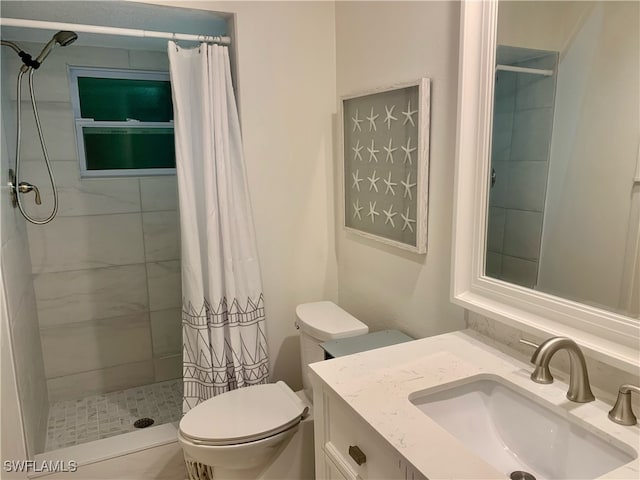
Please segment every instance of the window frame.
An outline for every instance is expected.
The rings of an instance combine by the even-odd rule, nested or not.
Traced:
[[[108,121],[83,118],[81,114],[78,77],[107,78],[133,80],[151,80],[170,81],[170,76],[168,72],[158,71],[100,67],[81,67],[68,65],[67,69],[70,85],[70,93],[74,123],[77,149],[81,178],[159,176],[176,175],[176,168],[114,169],[95,170],[87,168],[86,154],[83,133],[83,127],[130,128],[139,129],[159,128],[174,129],[174,121],[164,122],[153,122],[133,120],[121,121]]]

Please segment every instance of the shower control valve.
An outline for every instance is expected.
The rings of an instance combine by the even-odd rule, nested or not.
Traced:
[[[37,205],[41,205],[41,196],[39,190],[36,186],[31,184],[27,182],[20,182],[18,186],[18,191],[21,193],[27,193],[33,191],[35,192],[35,202]]]

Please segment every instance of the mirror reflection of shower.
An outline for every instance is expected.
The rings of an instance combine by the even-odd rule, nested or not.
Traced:
[[[539,267],[541,255],[541,242],[545,213],[547,177],[549,169],[553,117],[555,105],[556,79],[559,56],[557,51],[538,50],[499,44],[496,53],[496,69],[494,99],[494,120],[492,136],[491,173],[491,184],[487,222],[487,238],[485,271],[487,276],[529,288],[537,289]]]
[[[18,208],[27,221],[37,225],[43,225],[48,223],[56,216],[58,209],[58,196],[53,173],[48,153],[46,147],[37,108],[34,86],[34,75],[55,46],[68,46],[78,38],[76,33],[71,31],[58,31],[45,46],[35,59],[29,54],[23,51],[16,43],[4,40],[1,41],[1,45],[9,47],[15,51],[21,59],[23,63],[19,71],[17,79],[17,103],[16,116],[17,134],[15,158],[15,171],[9,170],[9,184],[13,206]],[[25,211],[20,194],[34,192],[36,204],[41,205],[41,197],[38,187],[20,179],[20,167],[21,159],[20,152],[22,132],[22,80],[25,73],[28,73],[28,79],[29,93],[37,131],[53,193],[53,207],[50,215],[43,219],[36,219],[32,217]]]

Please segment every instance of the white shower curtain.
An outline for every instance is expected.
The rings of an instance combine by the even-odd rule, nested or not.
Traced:
[[[173,95],[176,160],[178,182],[182,249],[182,315],[183,337],[184,413],[206,399],[235,388],[268,382],[269,370],[262,289],[257,251],[247,184],[238,116],[231,80],[228,49],[222,46],[202,44],[199,48],[185,49],[170,41],[168,48]]]

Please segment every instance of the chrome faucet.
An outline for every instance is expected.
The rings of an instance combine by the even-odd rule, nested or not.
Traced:
[[[535,382],[542,384],[549,384],[553,382],[553,377],[550,372],[549,367],[549,363],[554,354],[558,351],[563,349],[568,352],[570,360],[570,375],[569,388],[566,396],[569,400],[580,403],[585,403],[596,400],[591,390],[587,370],[586,362],[583,354],[576,342],[566,337],[552,337],[539,345],[531,358],[531,363],[536,366],[530,378]],[[522,342],[529,344],[531,342]]]
[[[611,410],[608,415],[609,418],[616,423],[629,426],[637,424],[637,419],[633,412],[631,402],[631,393],[634,392],[640,394],[640,387],[629,384],[625,384],[620,387],[615,405]]]

